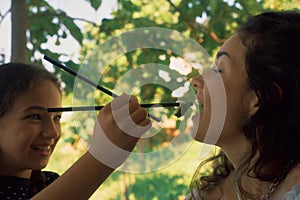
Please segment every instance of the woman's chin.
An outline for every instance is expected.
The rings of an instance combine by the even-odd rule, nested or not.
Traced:
[[[205,124],[202,118],[203,113],[199,113],[192,116],[193,127],[192,130],[191,134],[194,139],[195,140],[199,142],[203,142],[205,138],[207,131],[207,127],[205,127]]]
[[[200,124],[200,117],[201,119],[200,113],[198,114],[196,114],[192,116],[192,120],[193,124],[191,131],[191,135],[193,139],[194,137],[194,140],[199,141],[198,139]]]

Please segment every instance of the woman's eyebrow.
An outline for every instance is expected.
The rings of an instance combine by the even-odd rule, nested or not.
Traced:
[[[231,57],[228,52],[224,51],[219,51],[216,56],[216,59],[218,59],[222,56],[224,55],[228,57],[230,60],[231,58]]]

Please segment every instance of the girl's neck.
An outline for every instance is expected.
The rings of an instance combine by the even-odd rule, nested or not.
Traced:
[[[13,167],[8,167],[4,165],[0,164],[0,176],[7,176],[23,178],[29,179],[31,175],[32,170],[28,169],[17,169]]]

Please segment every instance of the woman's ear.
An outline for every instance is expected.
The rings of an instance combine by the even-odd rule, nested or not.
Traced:
[[[283,93],[281,88],[278,84],[274,82],[273,84],[273,88],[272,89],[275,95],[276,100],[275,98],[276,102],[277,101],[276,103],[280,104],[280,101],[281,103],[283,97]]]
[[[248,114],[249,118],[252,116],[258,111],[259,107],[259,99],[256,92],[253,90],[251,91],[250,91],[247,97],[248,98],[247,100],[248,104],[247,102],[248,110]]]

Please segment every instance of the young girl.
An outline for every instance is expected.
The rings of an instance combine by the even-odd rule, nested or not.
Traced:
[[[60,119],[61,113],[48,113],[46,108],[50,106],[61,107],[61,98],[60,85],[57,79],[44,69],[30,65],[28,66],[20,64],[8,64],[0,66],[0,95],[1,97],[0,106],[0,193],[1,199],[26,199],[39,191],[58,177],[57,173],[43,172],[39,171],[46,166],[53,150],[61,135],[60,128]]]
[[[0,185],[0,199],[28,199],[34,196],[34,199],[86,199],[92,194],[111,172],[123,162],[133,148],[138,139],[151,125],[150,121],[147,116],[147,112],[139,106],[137,99],[128,95],[122,95],[104,108],[102,110],[95,125],[95,131],[93,144],[89,151],[64,174],[60,178],[55,172],[42,172],[41,170],[46,166],[53,151],[61,135],[60,118],[62,113],[56,113],[48,112],[46,108],[61,107],[61,100],[62,96],[60,88],[60,84],[56,77],[43,68],[32,65],[28,65],[19,63],[8,63],[0,66]],[[118,128],[116,121],[112,115],[112,107],[114,107],[114,113],[118,116],[123,116],[119,121],[120,124],[127,124],[132,121],[136,124],[143,127],[136,132],[137,127],[127,127],[128,130],[136,133],[136,137],[128,135]],[[117,146],[123,149],[128,153],[121,156],[111,151],[113,145],[109,146],[104,144],[105,138],[110,140]],[[108,157],[112,160],[114,165],[107,166],[100,162],[106,158],[101,153],[105,151]],[[51,186],[37,195],[36,194],[42,190],[52,182]]]
[[[243,25],[237,33],[228,39],[218,52],[215,62],[215,67],[209,72],[192,80],[193,85],[197,90],[197,99],[203,107],[203,112],[199,115],[194,117],[195,122],[199,117],[199,127],[194,140],[203,141],[210,120],[212,106],[207,84],[211,84],[212,76],[221,75],[226,93],[226,113],[225,122],[221,134],[216,143],[222,150],[219,154],[201,164],[197,171],[191,184],[192,194],[186,199],[221,199],[225,200],[258,199],[264,200],[269,199],[300,200],[300,153],[299,149],[300,137],[300,61],[298,57],[300,50],[300,14],[295,12],[267,12],[251,18]],[[207,164],[215,169],[209,174],[203,175],[201,169]]]

